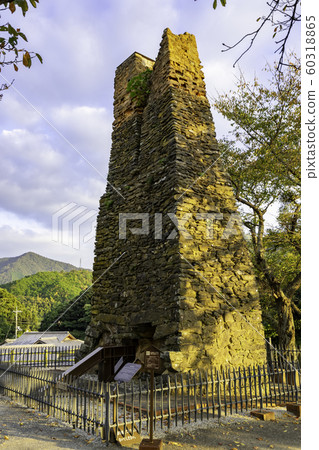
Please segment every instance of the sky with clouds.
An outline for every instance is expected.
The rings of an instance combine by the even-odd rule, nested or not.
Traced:
[[[0,105],[0,150],[1,154],[0,177],[0,257],[16,256],[28,251],[33,251],[48,257],[91,268],[94,254],[94,225],[99,199],[105,190],[111,141],[114,73],[117,66],[135,51],[156,59],[163,31],[167,26],[176,34],[187,32],[195,34],[209,97],[233,89],[240,68],[250,80],[255,74],[262,77],[261,70],[267,62],[273,63],[275,47],[269,28],[261,33],[254,46],[234,70],[233,64],[245,46],[221,53],[222,43],[233,44],[246,33],[255,29],[256,19],[267,11],[265,0],[230,0],[225,8],[220,6],[213,11],[212,0],[94,0],[41,0],[37,9],[31,8],[24,19],[19,11],[12,15],[2,13],[2,22],[9,20],[13,26],[19,27],[28,37],[28,49],[38,52],[43,58],[43,65],[35,59],[30,70],[21,66],[17,73],[10,66],[0,73],[0,82],[15,80],[11,88],[5,92]],[[230,126],[213,111],[218,139],[228,132]],[[288,48],[299,53],[300,31],[296,26]],[[72,223],[73,236],[69,231]]]

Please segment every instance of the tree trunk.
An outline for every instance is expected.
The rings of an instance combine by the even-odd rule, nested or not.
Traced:
[[[293,313],[292,305],[292,301],[286,296],[282,292],[277,296],[276,294],[276,301],[278,313],[278,330],[279,346],[286,350],[290,349],[295,348],[295,329]]]
[[[295,290],[291,285],[290,295],[286,295],[283,291],[280,283],[273,274],[269,268],[262,252],[259,252],[257,259],[257,267],[265,276],[265,278],[275,298],[278,312],[278,332],[279,346],[286,350],[291,349],[295,347],[295,327],[294,322],[292,301]]]

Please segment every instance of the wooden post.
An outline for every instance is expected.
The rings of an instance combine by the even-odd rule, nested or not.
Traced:
[[[152,346],[145,350],[145,358],[144,367],[150,371],[150,415],[149,413],[150,421],[150,439],[143,439],[139,447],[140,450],[162,450],[162,441],[158,439],[153,439],[154,413],[154,370],[160,370],[160,351],[156,347]]]

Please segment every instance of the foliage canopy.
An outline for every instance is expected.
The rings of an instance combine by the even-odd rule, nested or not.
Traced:
[[[267,86],[262,85],[256,77],[252,82],[247,82],[242,74],[239,78],[236,91],[226,95],[220,95],[215,102],[216,109],[230,120],[233,128],[232,137],[223,139],[221,143],[223,157],[233,185],[236,198],[243,208],[242,212],[243,222],[250,234],[252,254],[260,284],[265,307],[272,322],[267,325],[272,334],[277,334],[280,344],[286,347],[294,346],[295,334],[294,314],[300,315],[300,190],[301,104],[300,62],[294,55],[290,55],[290,64],[285,67],[282,73],[266,65],[265,69],[271,77]],[[277,205],[276,224],[267,228],[266,215],[271,205]],[[277,322],[277,332],[274,331],[274,322]]]
[[[10,283],[2,285],[5,289],[13,295],[27,311],[27,315],[23,317],[22,328],[24,329],[29,328],[34,330],[38,329],[43,317],[53,308],[55,304],[60,303],[65,305],[77,296],[92,283],[92,273],[87,270],[75,270],[70,272],[41,272]]]
[[[6,65],[13,65],[15,71],[19,71],[19,64],[22,63],[25,67],[30,68],[32,64],[32,60],[35,56],[42,64],[42,58],[39,53],[28,51],[24,46],[24,42],[28,41],[26,35],[22,32],[20,28],[15,28],[8,22],[0,24],[0,72]],[[29,3],[35,9],[40,0],[16,0],[10,1],[0,0],[0,12],[5,11],[13,13],[20,9],[24,17],[29,9]],[[8,89],[12,83],[6,82],[0,86],[0,91]]]

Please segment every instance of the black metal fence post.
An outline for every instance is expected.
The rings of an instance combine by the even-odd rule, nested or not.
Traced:
[[[111,417],[110,410],[110,387],[109,383],[105,384],[104,385],[105,405],[105,411],[104,430],[104,437],[106,441],[107,445],[110,441],[110,421]]]

